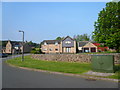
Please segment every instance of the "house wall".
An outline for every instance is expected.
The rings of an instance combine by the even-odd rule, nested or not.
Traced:
[[[62,46],[63,44],[62,40],[61,43],[57,45],[53,44],[48,44],[46,45],[42,44],[41,46],[43,54],[44,53],[67,53],[66,50],[67,47],[63,46],[65,47]],[[68,45],[73,47],[68,47],[70,48],[70,52],[68,53],[76,53],[76,41],[72,41],[74,42],[72,44],[74,45]],[[58,49],[58,51],[54,50],[57,49]],[[52,49],[52,51],[49,50]],[[46,48],[46,52],[45,50]]]
[[[61,44],[56,45],[54,44],[46,44],[48,45],[44,45],[40,46],[42,47],[42,52],[47,53],[62,53],[62,51]],[[46,49],[46,51],[43,50]],[[54,50],[57,49],[59,50]],[[50,51],[50,49],[51,49],[51,50]]]
[[[66,38],[66,39],[62,41],[62,47],[74,47],[74,40],[69,39],[71,38]],[[67,44],[66,41],[70,41],[72,43]]]
[[[89,48],[88,49],[91,53],[91,48],[95,48],[97,53],[98,49],[97,51],[97,46],[96,46],[90,42],[87,43],[87,44],[82,47],[78,47],[78,50],[84,52],[84,48],[85,49]]]
[[[6,43],[6,48],[5,52],[9,54],[13,53],[12,52],[12,45],[9,40],[7,44]]]
[[[29,53],[30,52],[32,48],[27,44],[24,44],[24,53]],[[21,53],[23,50],[23,46],[21,46],[20,49]]]
[[[82,50],[82,47],[78,47],[78,50]]]
[[[62,41],[62,49],[63,51],[61,52],[66,53],[76,53],[76,41],[69,39],[71,38],[66,38],[66,39]],[[67,52],[67,48],[70,48],[70,52]],[[72,42],[68,44],[65,42],[69,41]]]
[[[73,45],[72,45],[73,47],[64,47],[62,46],[62,50],[64,50],[62,51],[63,53],[76,53],[76,41],[73,41]],[[70,48],[70,52],[67,52],[67,48]],[[64,45],[62,44],[62,45]]]
[[[2,53],[6,53],[6,49],[2,49]]]
[[[74,41],[74,53],[76,53],[77,46],[76,45],[76,41]]]
[[[17,53],[15,52],[20,53],[23,51],[23,47],[21,46],[19,51],[16,51],[12,46],[11,42],[9,40],[7,44],[6,43],[6,48],[5,53],[12,54],[13,53]],[[27,44],[25,44],[24,47],[24,52],[26,53],[31,51],[31,47]]]
[[[63,53],[76,53],[76,52],[74,47],[70,47],[70,52],[66,52],[67,50],[66,49],[68,48],[64,47],[63,48]]]

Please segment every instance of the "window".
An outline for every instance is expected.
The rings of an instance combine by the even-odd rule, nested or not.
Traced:
[[[48,49],[51,51],[52,51],[52,48]]]
[[[47,45],[46,41],[45,43],[44,41],[44,45]]]
[[[55,49],[55,51],[58,51],[58,49]]]
[[[71,48],[66,48],[66,52],[68,53],[71,52]]]
[[[69,41],[64,42],[67,44],[68,44],[72,43]]]
[[[46,47],[45,49],[42,50],[47,51]]]
[[[17,50],[20,48],[18,47],[13,47]]]
[[[55,42],[55,45],[58,45],[58,42]]]

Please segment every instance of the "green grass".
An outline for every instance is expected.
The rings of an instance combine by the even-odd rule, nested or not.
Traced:
[[[76,63],[68,62],[52,61],[38,60],[34,59],[29,56],[25,56],[25,61],[22,62],[21,59],[21,57],[19,57],[12,59],[6,61],[6,63],[21,67],[25,67],[37,69],[52,71],[58,72],[69,73],[78,74],[82,74],[90,70],[91,70],[91,64],[84,63],[80,63],[74,62]],[[115,75],[105,77],[107,78],[120,79],[120,65],[118,65],[117,64],[116,69]]]
[[[12,59],[6,61],[7,63],[12,64],[16,66],[25,67],[39,69],[51,71],[61,72],[68,73],[80,74],[88,71],[91,69],[91,65],[89,64],[87,64],[83,63],[85,64],[77,63],[63,62],[50,61],[38,60],[36,60],[29,57],[31,56],[25,56],[25,61],[22,62],[20,57]]]

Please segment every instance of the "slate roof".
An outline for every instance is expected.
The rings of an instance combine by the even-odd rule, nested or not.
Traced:
[[[75,40],[69,36],[65,37],[62,41],[64,41],[66,38],[70,38],[71,40]]]
[[[81,47],[86,45],[89,41],[80,41],[79,43],[78,41],[78,46]]]
[[[18,46],[22,46],[22,42],[18,41],[10,41],[13,47],[17,45]]]
[[[60,40],[45,40],[40,43],[43,44],[44,44],[45,41],[47,44],[55,44],[55,42],[58,42],[58,44],[62,43],[60,42],[63,41],[67,38],[70,38],[71,40],[75,40],[73,39],[69,36],[65,37],[64,39]]]
[[[41,43],[43,44],[45,42],[48,44],[55,44],[57,41],[59,45],[61,42],[61,40],[45,40]]]

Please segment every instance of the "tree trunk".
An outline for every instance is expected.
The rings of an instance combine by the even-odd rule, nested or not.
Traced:
[[[116,52],[119,53],[120,51],[120,46],[116,47]]]

